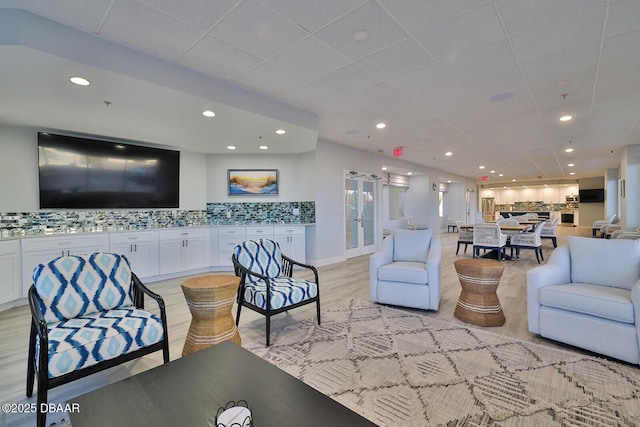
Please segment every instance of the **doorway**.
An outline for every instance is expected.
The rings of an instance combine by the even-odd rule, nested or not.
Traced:
[[[353,171],[345,172],[344,186],[345,214],[345,254],[347,258],[373,253],[376,248],[376,237],[377,217],[376,213],[377,195],[377,181],[375,177],[370,174],[366,174]]]

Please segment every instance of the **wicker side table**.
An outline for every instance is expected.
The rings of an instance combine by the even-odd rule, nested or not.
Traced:
[[[505,324],[505,317],[496,292],[499,282],[504,270],[504,263],[492,260],[482,259],[458,259],[453,262],[462,288],[454,313],[455,317],[465,322],[481,326],[499,326]]]
[[[212,274],[187,279],[181,286],[188,306],[192,315],[192,319],[182,352],[182,356],[210,347],[224,340],[231,340],[241,345],[241,339],[231,313],[232,308],[236,295],[239,283],[239,278],[231,275],[216,275]]]

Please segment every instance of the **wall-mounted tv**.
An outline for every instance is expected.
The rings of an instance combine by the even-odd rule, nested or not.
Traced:
[[[176,151],[142,146],[39,132],[38,137],[39,169],[39,186],[40,208],[93,209],[118,208],[179,208],[179,175],[180,153]]]
[[[579,192],[579,203],[604,203],[605,196],[604,193],[604,189],[580,189]]]

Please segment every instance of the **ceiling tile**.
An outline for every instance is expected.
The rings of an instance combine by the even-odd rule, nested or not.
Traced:
[[[640,45],[640,30],[636,30],[619,36],[609,38],[604,41],[601,62],[599,72],[599,78],[606,79],[618,79],[622,80],[632,78],[640,73],[640,55],[634,55],[629,53],[637,50]]]
[[[433,60],[411,39],[405,39],[382,50],[372,54],[358,61],[358,64],[372,74],[384,80],[408,74],[416,70],[427,66],[433,64]]]
[[[492,4],[488,4],[420,34],[415,37],[416,41],[420,44],[436,59],[440,61],[447,60],[463,54],[497,42],[506,38]]]
[[[296,86],[302,84],[304,80],[290,73],[267,63],[259,66],[236,80],[237,83],[261,93],[275,97],[282,94],[287,91]]]
[[[505,94],[511,92],[516,88],[522,87],[525,83],[519,66],[515,64],[510,66],[506,66],[486,74],[478,74],[474,73],[466,79],[458,81],[468,94],[474,97],[481,96],[485,96],[489,97],[495,95]]]
[[[185,7],[184,3],[171,0],[138,0],[142,3],[159,10],[168,15],[203,30],[207,30],[227,13],[238,0],[217,0],[213,2],[206,0],[189,0],[189,7]]]
[[[389,13],[403,28],[409,35],[415,35],[458,16],[487,3],[487,0],[458,0],[454,1],[440,0],[380,0],[379,2]]]
[[[267,59],[284,50],[305,37],[308,33],[280,16],[270,9],[255,0],[245,0],[212,30],[210,34],[225,42],[248,52],[261,59]]]
[[[574,48],[537,58],[521,63],[523,71],[526,77],[527,81],[532,82],[540,81],[548,85],[551,83],[556,84],[560,84],[567,83],[573,80],[579,80],[587,76],[593,81],[595,78],[595,68],[597,64],[600,43],[598,42]]]
[[[358,60],[372,53],[382,49],[407,37],[406,33],[384,12],[376,2],[371,1],[343,17],[316,33],[315,36],[352,60]],[[357,30],[365,30],[369,33],[366,39],[358,41],[351,36]]]
[[[408,74],[387,81],[388,84],[400,93],[406,96],[412,96],[432,86],[437,86],[441,84],[449,84],[452,80],[439,66],[434,65],[420,69]]]
[[[109,10],[112,0],[88,0],[80,2],[73,0],[61,0],[53,2],[49,0],[17,0],[15,3],[20,5],[21,8],[59,23],[64,24],[88,33],[94,33],[98,32],[100,28],[100,24]],[[5,7],[13,7],[9,5]]]
[[[177,59],[196,41],[202,36],[202,32],[182,22],[168,16],[154,9],[137,2],[115,2],[102,28],[100,35],[115,42],[173,61]],[[164,31],[156,31],[159,26]]]
[[[281,68],[297,75],[307,80],[312,80],[322,75],[342,67],[348,64],[348,60],[331,48],[313,37],[307,37],[300,42],[278,55],[272,58],[269,62]]]
[[[298,0],[260,0],[260,1],[305,30],[309,32],[314,32],[327,25],[343,15],[353,10],[369,0],[327,0],[306,2]]]
[[[459,80],[467,79],[474,75],[483,74],[488,74],[496,70],[514,65],[516,62],[509,43],[505,40],[492,44],[442,62],[443,67],[455,78]]]
[[[525,62],[530,60],[573,49],[585,45],[591,44],[600,41],[605,9],[604,6],[595,8],[571,17],[557,21],[549,25],[513,37],[513,41],[519,60]]]
[[[351,64],[329,73],[313,81],[314,82],[329,89],[342,94],[353,92],[377,83],[381,81],[358,66]]]
[[[288,91],[278,97],[279,100],[289,103],[313,112],[317,111],[320,105],[337,97],[341,94],[331,90],[314,82],[307,82]]]
[[[640,27],[640,2],[636,0],[616,0],[615,2],[611,2],[608,17],[606,36],[607,37],[618,35],[629,31],[639,29]]]
[[[511,37],[539,27],[545,26],[555,21],[574,15],[579,12],[606,3],[606,0],[564,0],[560,1],[554,0],[498,0],[498,6]]]
[[[471,101],[465,92],[456,84],[452,81],[434,85],[410,97],[413,100],[418,104],[433,111],[437,117],[437,106],[458,101]]]
[[[261,63],[262,61],[249,53],[209,36],[205,36],[185,54],[178,61],[178,63],[196,70],[204,74],[230,81],[234,80],[255,67]]]

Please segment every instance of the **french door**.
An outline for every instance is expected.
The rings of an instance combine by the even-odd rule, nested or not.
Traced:
[[[345,205],[345,253],[347,258],[349,258],[374,252],[376,248],[376,206],[377,202],[376,193],[377,181],[364,174],[355,175],[349,171],[345,175],[345,185],[344,189]]]

